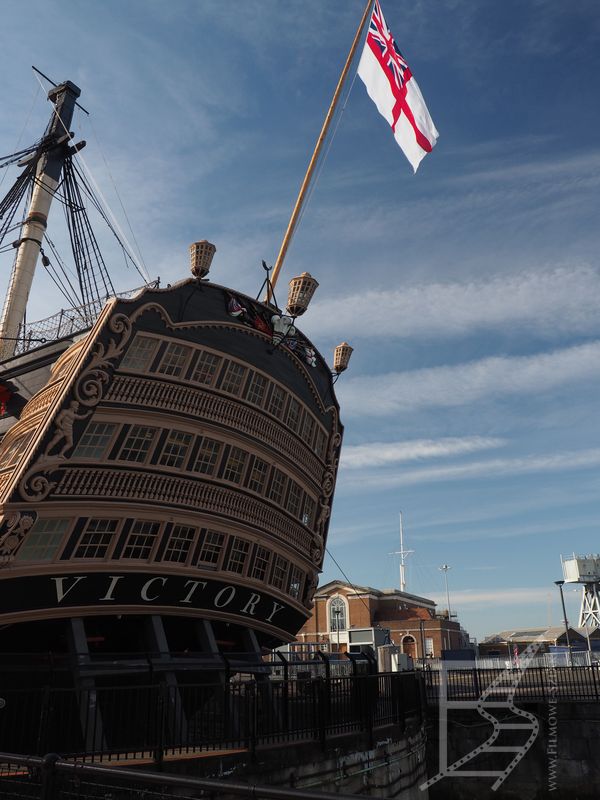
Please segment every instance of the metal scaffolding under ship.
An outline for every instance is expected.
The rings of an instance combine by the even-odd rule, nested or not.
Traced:
[[[110,675],[155,669],[180,678],[186,672],[209,675],[235,664],[236,652],[259,665],[261,650],[291,640],[309,615],[324,553],[342,435],[333,382],[346,365],[351,347],[339,346],[335,373],[294,325],[295,317],[304,311],[317,282],[306,274],[292,281],[287,315],[277,308],[270,290],[270,302],[255,300],[206,280],[215,247],[204,241],[191,246],[192,277],[165,289],[151,284],[129,297],[113,296],[104,303],[84,296],[82,308],[49,320],[34,336],[23,333],[23,316],[29,288],[13,277],[10,290],[18,289],[17,309],[3,315],[0,385],[4,400],[0,429],[0,652],[27,653],[32,664],[51,653],[54,664],[64,660],[66,682],[96,681]],[[20,230],[15,266],[31,278],[45,231],[48,201],[60,185],[61,165],[74,150],[59,129],[48,132],[27,168],[36,174],[29,213]],[[49,92],[57,120],[80,91],[68,82]],[[33,207],[36,191],[42,186],[43,213]],[[68,132],[70,117],[60,123]]]

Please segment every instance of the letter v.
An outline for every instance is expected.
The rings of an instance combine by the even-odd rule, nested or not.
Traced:
[[[50,578],[55,582],[57,598],[57,602],[60,603],[80,581],[88,577],[86,576],[74,576],[74,581],[65,591],[63,582],[68,578],[66,577]]]

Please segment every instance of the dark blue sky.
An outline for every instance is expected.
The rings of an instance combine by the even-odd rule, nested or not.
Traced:
[[[451,599],[468,630],[480,637],[497,629],[560,621],[553,580],[560,577],[560,553],[597,551],[600,525],[598,391],[600,383],[599,126],[600,13],[596,2],[503,2],[383,0],[384,15],[424,94],[441,139],[415,176],[358,79],[354,86],[290,252],[282,282],[307,269],[321,281],[316,301],[301,325],[324,353],[345,338],[356,347],[350,371],[337,383],[347,435],[330,537],[331,550],[355,583],[385,587],[397,584],[398,511],[403,510],[407,544],[417,552],[410,558],[409,589],[444,602],[440,563],[450,563]],[[127,226],[111,183],[113,176],[150,273],[167,281],[186,276],[188,242],[207,237],[217,245],[213,279],[255,294],[262,279],[261,258],[273,263],[306,165],[363,8],[362,0],[195,0],[106,2],[33,0],[25,8],[14,1],[3,4],[5,35],[0,55],[6,109],[0,120],[0,149],[7,154],[38,137],[49,111],[29,66],[34,64],[58,81],[68,78],[82,87],[81,101],[93,116],[76,120],[75,131],[89,143],[83,155],[125,230]],[[29,319],[46,316],[61,304],[41,275],[34,289]],[[140,278],[125,266],[106,238],[110,267],[120,289],[136,286]],[[0,282],[5,286],[11,262],[0,262]],[[340,576],[327,560],[324,580]],[[569,594],[569,613],[575,623],[575,595]]]

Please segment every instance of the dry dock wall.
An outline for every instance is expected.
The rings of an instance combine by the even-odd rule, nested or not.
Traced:
[[[492,791],[493,777],[445,777],[429,789],[430,800],[528,800],[597,800],[600,796],[600,702],[566,702],[560,701],[553,705],[546,703],[519,704],[520,707],[534,714],[540,722],[540,730],[534,743],[518,764],[496,791]],[[452,711],[448,728],[448,764],[476,749],[492,733],[492,726],[484,723],[472,711]],[[427,764],[429,777],[435,775],[439,769],[439,730],[437,709],[430,708],[427,726]],[[505,767],[512,755],[490,753],[465,764],[465,769],[493,771]]]

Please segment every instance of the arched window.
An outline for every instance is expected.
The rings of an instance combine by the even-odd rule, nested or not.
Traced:
[[[334,598],[330,601],[329,608],[329,627],[330,631],[347,630],[346,605],[343,599],[339,596]]]

